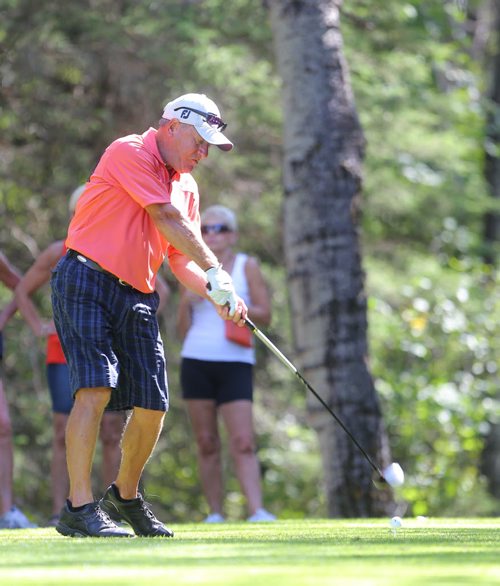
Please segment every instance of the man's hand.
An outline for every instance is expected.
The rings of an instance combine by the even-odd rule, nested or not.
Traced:
[[[233,284],[231,277],[227,272],[223,270],[221,265],[209,268],[206,272],[208,282],[207,285],[208,294],[209,296],[215,304],[222,306],[229,305],[229,315],[233,316],[236,310],[237,299]]]
[[[243,327],[246,323],[246,318],[248,313],[248,309],[243,299],[236,294],[236,305],[235,310],[231,315],[230,309],[228,304],[222,306],[214,304],[214,306],[218,314],[222,319],[232,321],[238,325],[238,326]]]

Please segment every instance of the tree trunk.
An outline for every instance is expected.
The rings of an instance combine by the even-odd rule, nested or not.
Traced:
[[[486,55],[486,71],[489,78],[489,85],[486,95],[489,104],[486,120],[485,162],[485,177],[489,188],[489,192],[494,201],[498,201],[500,197],[500,160],[499,156],[500,140],[500,0],[492,0],[488,5],[491,27]],[[481,468],[488,480],[488,486],[492,496],[500,497],[500,424],[492,423],[486,440],[482,458]],[[484,223],[484,236],[485,246],[484,261],[495,266],[497,262],[496,252],[500,238],[500,215],[495,211],[491,211],[485,214]]]
[[[278,67],[283,83],[284,143],[284,223],[286,260],[297,361],[304,376],[339,416],[369,454],[381,467],[390,462],[390,455],[377,396],[367,364],[367,308],[359,246],[357,209],[361,188],[361,162],[363,157],[364,139],[356,111],[347,68],[343,53],[339,19],[340,0],[269,0]],[[392,503],[392,494],[374,489],[371,468],[354,444],[312,394],[308,394],[308,410],[311,422],[318,433],[323,462],[329,515],[333,517],[364,517],[386,514]]]
[[[490,195],[495,200],[500,199],[500,161],[498,151],[500,144],[500,27],[500,0],[496,0],[491,3],[492,13],[492,26],[490,43],[491,49],[487,58],[487,73],[490,77],[487,95],[489,102],[486,124],[485,177],[489,187]],[[486,248],[485,255],[485,261],[491,264],[496,264],[495,250],[500,238],[500,215],[495,210],[485,214],[484,231]]]

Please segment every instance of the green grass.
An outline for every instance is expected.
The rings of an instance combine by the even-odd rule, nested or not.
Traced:
[[[500,519],[431,519],[424,522],[405,518],[403,527],[394,534],[386,519],[371,520],[315,520],[285,521],[269,524],[230,523],[219,525],[172,525],[176,537],[170,540],[154,539],[74,539],[61,537],[52,529],[0,531],[0,585],[7,585],[141,585],[156,586],[162,584],[178,586],[190,585],[273,586],[347,586],[428,585],[432,586],[489,585],[500,584]]]

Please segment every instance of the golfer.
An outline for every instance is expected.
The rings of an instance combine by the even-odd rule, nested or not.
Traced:
[[[200,235],[198,186],[190,173],[209,153],[210,144],[228,152],[233,146],[223,133],[226,127],[215,103],[203,94],[186,94],[165,105],[158,129],[150,128],[141,135],[131,135],[116,140],[106,149],[79,200],[66,239],[67,253],[55,267],[51,281],[54,320],[68,363],[74,405],[68,419],[66,434],[67,463],[70,484],[69,495],[56,528],[59,533],[70,536],[129,537],[130,533],[114,522],[127,521],[137,536],[170,537],[174,534],[156,518],[139,492],[138,485],[144,467],[156,444],[168,406],[168,390],[164,352],[156,317],[158,298],[155,288],[156,274],[166,255],[173,273],[185,287],[213,302],[220,316],[243,327],[248,308],[234,290],[232,280]],[[122,440],[122,458],[117,478],[99,501],[94,500],[91,487],[91,469],[100,421],[105,409],[114,410],[132,409]]]

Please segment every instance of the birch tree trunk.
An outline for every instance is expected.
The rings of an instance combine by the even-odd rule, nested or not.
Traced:
[[[342,46],[339,11],[342,0],[269,0],[278,68],[283,84],[284,140],[284,223],[286,260],[297,364],[305,377],[339,416],[374,460],[384,467],[391,460],[378,399],[367,364],[367,308],[360,254],[357,210],[361,187],[361,165],[364,147],[364,138],[357,115]],[[334,517],[366,517],[388,513],[392,505],[392,494],[374,489],[371,468],[349,438],[312,394],[308,394],[308,410],[311,422],[318,434],[322,455],[329,516]]]

